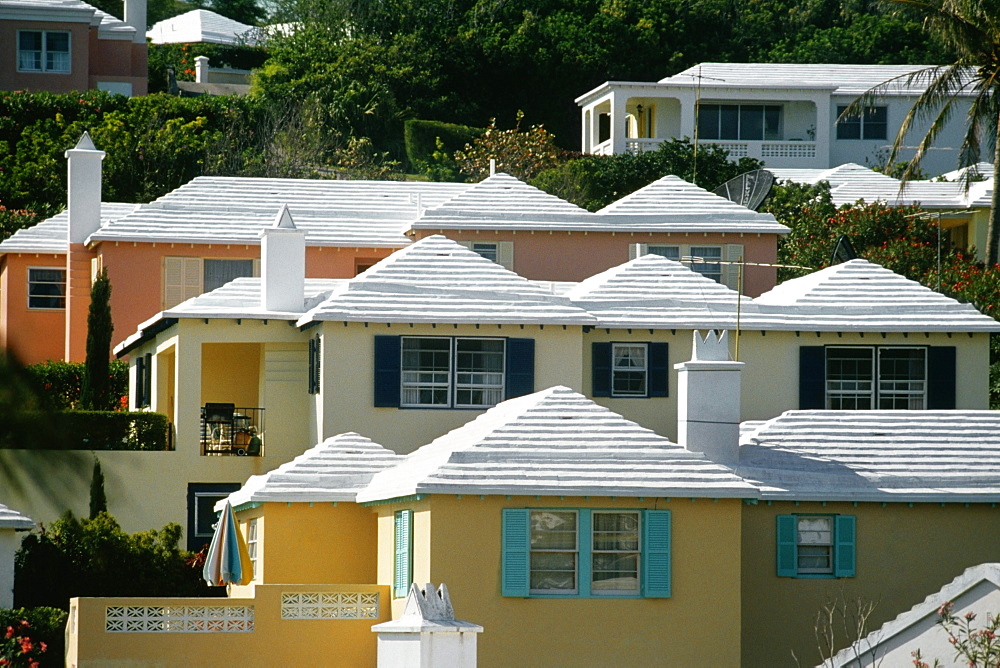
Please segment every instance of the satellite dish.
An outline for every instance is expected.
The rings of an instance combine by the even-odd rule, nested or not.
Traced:
[[[846,234],[842,234],[837,240],[831,258],[831,265],[833,265],[859,258],[849,238]]]
[[[744,173],[726,182],[717,188],[713,192],[718,195],[743,206],[756,211],[770,192],[775,180],[774,175],[763,169]]]

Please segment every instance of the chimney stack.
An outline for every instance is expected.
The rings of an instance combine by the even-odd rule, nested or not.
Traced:
[[[147,21],[147,0],[124,0],[124,22],[135,29],[135,35],[132,43],[146,45]]]
[[[741,373],[745,363],[730,361],[726,332],[710,332],[703,340],[697,329],[693,334],[693,347],[692,360],[674,365],[678,372],[678,443],[689,450],[701,452],[717,463],[736,467],[738,460],[741,389]]]
[[[286,205],[283,205],[271,226],[262,230],[259,235],[261,239],[261,304],[264,309],[271,311],[301,312],[304,308],[305,252],[305,234],[296,228]]]
[[[87,237],[99,229],[101,222],[101,202],[102,160],[107,156],[105,152],[97,150],[88,133],[85,131],[75,148],[65,151],[68,164],[68,244],[83,244]]]

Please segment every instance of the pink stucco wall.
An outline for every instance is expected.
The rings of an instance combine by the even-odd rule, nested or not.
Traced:
[[[6,349],[22,363],[29,364],[62,359],[64,350],[65,309],[28,309],[28,268],[33,267],[65,267],[65,255],[19,254],[6,254],[0,260],[0,349]]]

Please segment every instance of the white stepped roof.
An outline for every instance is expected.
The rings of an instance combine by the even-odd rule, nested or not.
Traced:
[[[961,303],[880,266],[862,259],[857,259],[823,269],[803,277],[787,281],[753,300],[762,315],[784,314],[785,328],[824,331],[858,331],[865,330],[888,331],[1000,331],[1000,323],[976,310],[972,305]]]
[[[158,22],[152,26],[146,36],[155,44],[180,43],[209,43],[229,45],[247,45],[252,46],[257,44],[256,36],[258,32],[252,26],[242,23],[205,9],[196,9]]]
[[[300,320],[299,325],[318,320],[384,322],[560,324],[592,324],[593,318],[563,297],[556,296],[543,284],[532,282],[442,236],[432,235],[392,254],[347,283],[346,289],[334,293]]]
[[[441,204],[433,206],[422,200],[421,204],[425,209],[420,217],[412,223],[411,229],[591,229],[593,214],[578,206],[525,183],[505,173],[497,173],[470,187],[464,192]]]
[[[244,504],[268,502],[327,502],[354,501],[358,491],[367,485],[376,473],[401,461],[403,457],[353,431],[329,438],[268,473],[251,476],[242,488],[229,495],[228,500],[235,509]],[[215,508],[219,510],[226,500],[220,500]]]
[[[741,436],[739,475],[759,485],[762,498],[837,501],[970,501],[997,500],[1000,493],[1000,411],[846,411],[820,410],[812,411],[789,411]]]
[[[685,449],[565,387],[558,386],[498,404],[469,423],[438,438],[410,454],[400,464],[375,475],[370,485],[358,494],[358,502],[383,500],[418,494],[460,494],[561,495],[727,497],[743,498],[755,495],[755,490],[725,467],[712,462],[703,455]]]
[[[701,85],[703,99],[712,98],[711,88],[722,88],[829,89],[834,94],[856,96],[890,79],[931,67],[927,65],[874,65],[818,64],[738,63],[709,63],[697,64],[673,76],[662,79],[658,83],[691,86]],[[886,92],[890,95],[917,95],[925,89],[927,82],[920,82],[907,89],[901,85]]]
[[[994,167],[992,163],[988,162],[979,162],[972,166],[962,168],[942,174],[941,178],[950,181],[958,181],[962,179],[966,173],[975,169],[981,179],[992,179],[994,175]]]
[[[31,227],[17,231],[10,237],[0,243],[0,253],[26,252],[31,253],[39,252],[65,254],[67,249],[67,236],[68,212],[64,211]],[[104,202],[101,206],[101,225],[105,226],[135,211],[141,205],[125,203],[114,203]]]
[[[585,280],[569,290],[566,295],[574,304],[583,308],[596,317],[596,327],[625,328],[629,327],[730,329],[735,327],[737,298],[742,299],[743,308],[752,309],[752,300],[709,278],[676,261],[650,254],[612,268]]]
[[[6,505],[0,504],[0,529],[6,529],[25,530],[33,528],[35,524],[33,520],[19,512],[10,508]]]
[[[469,184],[414,182],[250,178],[246,177],[197,177],[188,183],[95,233],[88,241],[128,241],[151,242],[259,244],[259,232],[272,224],[277,211],[286,203],[298,227],[306,233],[306,244],[312,246],[375,247],[402,247],[411,243],[403,231],[417,215],[416,195],[420,196],[422,206],[436,206],[470,188]]]
[[[136,30],[120,19],[80,0],[0,0],[0,19],[6,19],[27,21],[84,23],[98,27],[98,37],[104,39],[114,39],[131,40]]]
[[[776,221],[772,214],[757,212],[713,193],[673,175],[667,175],[601,209],[597,214],[622,231],[637,229],[684,231],[696,232],[707,231],[787,234],[789,229]]]

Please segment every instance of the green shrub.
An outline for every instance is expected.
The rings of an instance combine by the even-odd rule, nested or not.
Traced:
[[[149,93],[167,92],[167,69],[173,67],[177,81],[195,81],[195,57],[208,56],[210,67],[228,67],[236,69],[251,70],[261,67],[267,59],[267,53],[263,48],[212,44],[207,43],[151,44],[148,50]]]
[[[208,588],[201,578],[200,569],[188,564],[192,555],[177,547],[182,531],[179,525],[171,523],[161,528],[128,535],[111,515],[102,512],[95,519],[79,519],[68,513],[48,527],[32,532],[25,537],[15,559],[14,605],[26,607],[49,606],[67,610],[71,597],[118,597],[201,596],[224,595],[225,588]]]
[[[81,392],[84,364],[75,362],[50,361],[27,366],[26,371],[34,380],[38,393],[46,403],[46,407],[53,410],[68,410],[80,407]],[[109,365],[109,394],[117,398],[116,403],[120,406],[128,406],[128,363],[121,360],[112,360]]]
[[[435,156],[436,153],[444,153],[452,163],[451,156],[481,135],[486,129],[450,123],[413,119],[404,123],[404,139],[407,159],[415,173],[423,173],[438,160]]]
[[[0,650],[0,657],[12,662],[8,665],[30,665],[29,660],[37,660],[40,666],[62,666],[65,646],[64,633],[67,617],[67,611],[51,607],[33,607],[35,608],[0,609],[0,631],[10,646]],[[26,645],[22,644],[23,639],[28,639],[30,649],[24,652]],[[25,658],[30,659],[21,664],[15,660]],[[13,648],[13,652],[6,651]]]
[[[139,412],[59,411],[49,412],[25,413],[25,418],[46,427],[46,433],[58,435],[54,437],[25,438],[23,434],[0,434],[0,448],[17,449],[103,450],[163,451],[172,449],[169,421],[165,415],[157,413]]]

